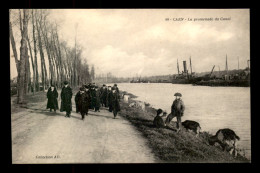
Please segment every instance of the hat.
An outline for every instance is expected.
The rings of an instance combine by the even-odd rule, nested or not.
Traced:
[[[64,85],[67,85],[68,83],[68,81],[64,81]]]
[[[103,86],[106,86],[104,83]]]
[[[114,84],[114,86],[117,86],[117,84]]]
[[[87,85],[83,86],[87,89],[89,89],[89,86]]]
[[[174,96],[177,96],[182,97],[182,94],[180,93],[175,93]]]
[[[80,91],[84,91],[86,89],[84,87],[80,87]]]
[[[158,109],[157,111],[157,115],[161,114],[163,112],[162,109]]]

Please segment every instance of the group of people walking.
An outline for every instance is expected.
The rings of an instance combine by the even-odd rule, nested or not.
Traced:
[[[108,108],[108,112],[113,112],[114,118],[116,118],[117,114],[120,110],[120,106],[119,102],[120,100],[119,89],[115,83],[113,87],[104,85],[103,83],[103,86],[99,88],[95,83],[90,83],[80,87],[79,91],[75,94],[76,113],[80,113],[82,117],[82,121],[83,120],[85,119],[85,115],[88,115],[89,108],[96,112],[100,112],[100,107],[103,107]],[[69,117],[71,116],[72,106],[72,102],[71,100],[73,95],[72,88],[69,86],[67,81],[65,81],[61,93],[61,103],[60,112],[64,112],[65,110],[66,114],[65,117]],[[58,99],[58,94],[57,90],[53,84],[48,90],[47,95],[48,100],[47,105],[47,109],[50,109],[50,113],[54,110],[55,113],[58,108],[58,104],[57,97]]]

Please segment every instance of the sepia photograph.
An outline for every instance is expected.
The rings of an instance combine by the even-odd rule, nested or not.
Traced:
[[[250,9],[243,9],[9,9],[10,84],[12,164],[78,164],[161,163],[251,163],[250,47]]]

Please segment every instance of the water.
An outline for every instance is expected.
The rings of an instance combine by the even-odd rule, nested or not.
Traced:
[[[199,122],[203,131],[206,131],[214,135],[218,129],[227,128],[233,129],[240,138],[238,144],[238,148],[244,149],[247,158],[251,159],[251,138],[250,107],[250,87],[219,87],[197,86],[177,84],[147,83],[120,83],[118,86],[120,90],[126,91],[139,97],[136,99],[151,104],[151,106],[157,109],[160,108],[170,113],[172,103],[175,98],[174,93],[179,92],[182,94],[182,99],[186,107],[182,121],[187,120],[193,120]]]

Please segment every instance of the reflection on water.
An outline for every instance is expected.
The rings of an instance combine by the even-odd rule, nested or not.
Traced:
[[[244,148],[247,156],[250,160],[251,154],[251,140],[250,111],[250,87],[219,87],[197,86],[177,84],[139,83],[120,83],[118,86],[120,90],[123,90],[138,96],[137,100],[145,101],[155,108],[160,108],[170,113],[171,104],[175,98],[174,93],[179,91],[182,95],[182,98],[186,107],[183,118],[183,121],[188,119],[196,121],[200,123],[202,130],[215,134],[218,129],[227,128],[233,129],[241,139],[238,143],[238,148]]]

